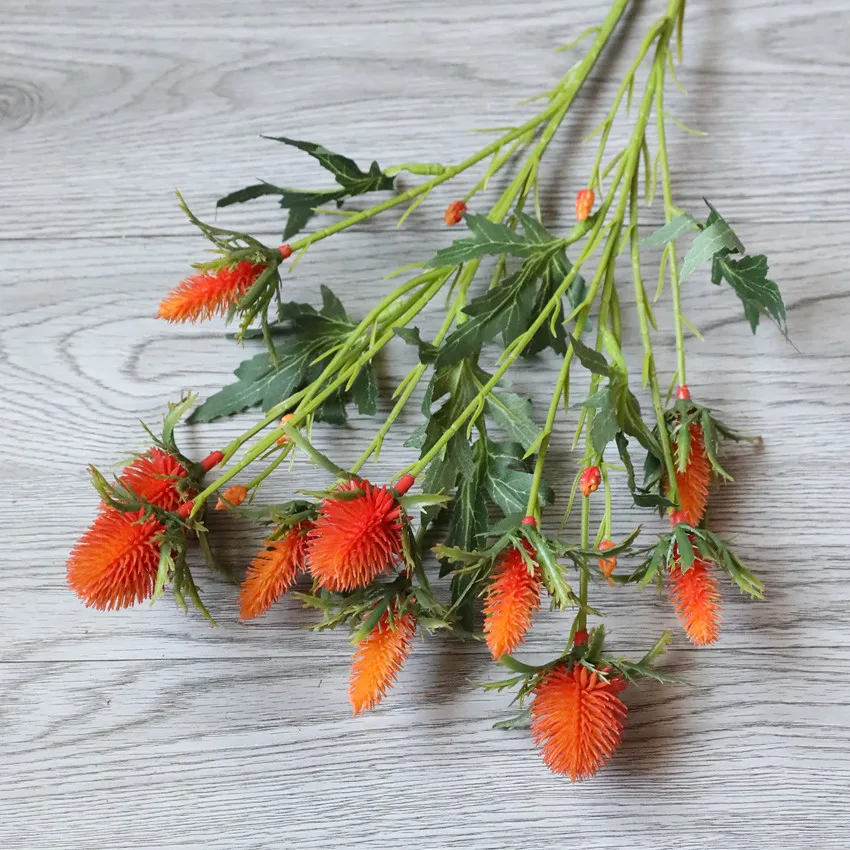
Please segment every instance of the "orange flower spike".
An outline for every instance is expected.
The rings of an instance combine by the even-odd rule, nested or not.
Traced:
[[[391,623],[386,613],[373,631],[358,644],[352,663],[348,696],[355,716],[376,706],[392,686],[411,650],[416,628],[416,618],[410,611]]]
[[[114,509],[108,509],[100,514],[74,547],[67,564],[67,580],[70,587],[89,607],[105,610],[129,607],[151,597],[153,593],[160,555],[157,537],[165,528],[155,517],[141,521],[144,512],[123,513]]]
[[[484,625],[485,639],[493,657],[497,659],[503,655],[513,653],[524,640],[531,625],[534,613],[540,606],[541,573],[536,563],[531,571],[517,547],[510,547],[504,552],[495,568],[493,578],[489,586],[484,607]]]
[[[579,481],[579,486],[583,496],[586,498],[598,490],[601,482],[601,470],[596,466],[590,466],[585,468],[581,474]]]
[[[464,201],[458,200],[449,204],[444,215],[444,219],[447,225],[454,226],[462,221],[463,213],[466,211],[467,207]]]
[[[265,546],[252,560],[240,591],[240,619],[247,620],[258,616],[266,611],[295,583],[298,573],[306,569],[306,558],[307,534],[312,524],[305,520],[295,525],[280,539],[266,542]]]
[[[579,191],[576,197],[575,212],[577,221],[582,222],[588,218],[592,211],[595,200],[595,192],[591,189],[587,188]]]
[[[609,558],[600,558],[598,562],[599,567],[605,577],[611,586],[615,585],[611,577],[617,566],[617,557],[611,557]],[[611,540],[603,540],[597,548],[601,551],[605,551],[609,549],[614,548],[616,544]]]
[[[171,322],[193,322],[207,320],[216,315],[225,315],[250,288],[256,281],[265,268],[264,264],[255,264],[248,261],[242,261],[231,267],[226,266],[217,270],[196,273],[186,278],[162,300],[158,310],[158,317]]]
[[[139,457],[124,469],[118,480],[125,487],[141,498],[167,511],[174,511],[184,498],[177,486],[179,481],[187,475],[186,469],[169,453],[157,447],[153,447],[145,454]]]
[[[308,559],[311,574],[320,586],[332,591],[349,591],[368,584],[379,575],[389,572],[396,561],[402,554],[402,525],[400,508],[390,488],[376,486],[365,480],[352,480],[341,485],[337,491],[362,490],[356,497],[343,499],[330,496],[323,501],[319,511],[319,516],[309,534]]]
[[[216,502],[215,510],[226,510],[233,506],[238,506],[242,504],[248,496],[248,492],[247,488],[241,485],[232,485],[223,492],[221,497]]]
[[[680,562],[677,558],[668,575],[668,592],[678,618],[690,641],[697,646],[705,646],[715,643],[719,637],[720,628],[721,600],[718,580],[712,567],[700,558],[696,558],[688,571],[682,572]]]
[[[563,665],[556,666],[536,686],[531,707],[531,733],[540,750],[543,761],[553,772],[568,775],[573,782],[591,777],[610,759],[620,743],[627,708],[617,695],[624,685],[618,678],[607,683],[581,664],[576,664],[569,670]]]
[[[708,499],[712,470],[710,461],[706,452],[703,431],[701,425],[694,424],[690,426],[690,451],[685,472],[676,471],[676,479],[679,503],[686,522],[694,527],[700,522],[704,515]]]

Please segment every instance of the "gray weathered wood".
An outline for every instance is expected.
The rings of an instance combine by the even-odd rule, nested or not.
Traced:
[[[728,211],[751,249],[766,253],[789,306],[793,347],[768,325],[752,338],[735,295],[696,275],[685,291],[685,309],[707,338],[689,340],[690,386],[732,423],[765,436],[762,448],[734,447],[727,456],[737,482],[713,494],[713,522],[768,585],[767,600],[754,604],[725,588],[724,633],[715,648],[694,651],[679,634],[665,666],[695,687],[630,689],[626,743],[606,772],[576,788],[544,771],[525,732],[499,733],[489,726],[509,713],[508,698],[469,687],[499,674],[479,646],[420,639],[394,691],[373,715],[351,720],[345,694],[350,649],[343,634],[310,634],[310,616],[289,599],[249,626],[235,622],[235,588],[218,577],[198,574],[218,628],[179,613],[167,598],[154,607],[105,615],[84,609],[64,586],[64,559],[96,507],[84,466],[111,464],[144,445],[138,419],[156,423],[164,403],[189,387],[207,395],[227,380],[240,355],[219,324],[175,329],[152,318],[158,300],[205,248],[174,207],[170,192],[178,184],[205,215],[219,194],[260,176],[302,184],[319,175],[304,158],[255,137],[279,130],[321,141],[361,160],[460,159],[481,141],[465,129],[516,120],[515,100],[546,87],[570,61],[550,50],[600,18],[605,2],[336,2],[76,3],[54,1],[5,9],[0,28],[0,304],[0,438],[6,449],[0,527],[0,848],[206,847],[211,848],[518,847],[845,848],[850,780],[850,594],[846,581],[849,462],[844,447],[849,411],[846,168],[849,150],[847,59],[850,11],[843,1],[692,0],[682,78],[692,96],[670,98],[677,117],[713,132],[709,140],[677,135],[672,150],[680,204],[696,210],[704,193]],[[316,246],[291,278],[292,297],[314,301],[319,283],[330,283],[356,316],[388,285],[383,275],[450,240],[438,221],[449,190],[427,202],[400,233],[387,220]],[[651,590],[593,588],[615,650],[637,653],[674,622],[668,604]],[[551,221],[564,224],[590,151],[575,148],[612,90],[601,71],[577,129],[567,128],[549,175]],[[228,516],[213,518],[223,559],[239,570],[262,535]],[[186,451],[199,456],[241,432],[252,416],[181,431]],[[370,423],[356,418],[345,430],[317,429],[318,440],[341,461],[357,457]],[[527,646],[527,658],[543,660],[564,641],[568,618],[545,611]],[[281,223],[272,204],[222,213],[219,220],[274,235]],[[555,374],[552,359],[518,368],[515,386],[542,399]],[[265,491],[273,499],[327,479],[300,462]],[[414,426],[406,418],[370,473],[379,481],[411,457],[398,438]],[[381,385],[388,391],[413,363],[411,350],[398,342],[381,366]],[[638,31],[662,5],[646,0],[615,62],[623,68]],[[672,362],[669,313],[659,310],[658,357],[667,375]],[[553,450],[567,480],[575,469],[565,422]],[[615,498],[618,532],[641,520],[620,489]],[[629,358],[639,355],[630,298],[624,295]]]

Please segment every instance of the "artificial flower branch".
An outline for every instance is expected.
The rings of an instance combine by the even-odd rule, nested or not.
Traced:
[[[355,715],[377,706],[398,676],[419,634],[447,631],[462,639],[478,638],[511,675],[485,689],[514,689],[522,712],[499,727],[529,726],[545,765],[575,781],[591,776],[613,756],[623,733],[628,708],[619,695],[632,681],[672,681],[654,666],[671,638],[666,631],[639,662],[607,654],[590,596],[594,584],[666,587],[670,604],[690,641],[699,647],[719,640],[722,577],[756,599],[764,587],[708,524],[707,507],[713,480],[732,480],[718,459],[723,440],[748,440],[691,397],[686,381],[684,329],[697,333],[682,310],[682,288],[709,261],[711,282],[732,287],[754,332],[763,316],[785,329],[785,308],[764,256],[748,256],[735,232],[711,204],[705,222],[678,208],[673,199],[665,120],[687,129],[664,109],[667,75],[676,85],[672,39],[680,59],[685,0],[671,0],[643,38],[602,122],[588,182],[576,192],[575,223],[565,234],[552,233],[542,222],[539,187],[540,165],[629,3],[615,0],[602,23],[579,36],[594,36],[586,53],[549,92],[545,108],[458,164],[406,163],[382,170],[375,161],[368,169],[315,143],[277,136],[274,140],[312,156],[334,177],[335,187],[307,192],[263,181],[221,198],[220,207],[273,195],[288,213],[281,246],[272,249],[247,234],[208,225],[180,203],[216,253],[161,302],[159,316],[173,322],[200,321],[220,314],[237,324],[239,340],[261,339],[264,347],[236,368],[236,380],[197,406],[192,395],[169,407],[160,434],[112,481],[91,470],[101,507],[68,559],[68,584],[88,605],[109,610],[160,598],[167,586],[184,609],[189,599],[210,620],[188,562],[193,539],[212,568],[218,566],[203,515],[212,496],[217,508],[266,524],[268,531],[240,586],[239,617],[253,620],[288,593],[319,614],[318,630],[348,626],[354,647],[348,695]],[[293,272],[312,245],[404,204],[399,226],[442,183],[461,180],[489,158],[485,171],[464,185],[442,215],[447,226],[464,225],[463,235],[425,261],[413,262],[386,276],[412,275],[385,294],[358,322],[327,287],[321,287],[322,306],[284,301],[283,267]],[[316,423],[343,424],[352,403],[363,416],[376,416],[380,394],[372,365],[396,338],[415,349],[419,361],[393,390],[386,415],[350,468],[339,464],[318,447]],[[560,533],[544,532],[543,518],[554,499],[550,450],[560,410],[570,414],[571,370],[577,365],[590,372],[589,394],[581,403],[572,445],[584,444]],[[661,249],[656,302],[669,277],[678,366],[665,399],[652,342],[659,330],[644,282],[644,247]],[[266,415],[223,448],[197,463],[181,453],[174,434],[178,421],[209,422],[259,405]],[[520,358],[541,357],[548,350],[560,360],[542,428],[535,422],[530,401],[504,387],[504,379]],[[404,444],[420,454],[384,484],[371,483],[361,472],[409,411],[414,395],[429,375],[419,406],[421,422]],[[572,611],[566,648],[545,665],[529,665],[516,658],[547,595],[552,609]],[[641,526],[620,540],[612,539],[612,491],[622,480],[637,507],[668,515],[671,530],[638,547]],[[327,489],[302,491],[283,504],[260,504],[260,485],[302,460],[332,475]],[[633,292],[642,348],[641,386],[649,391],[653,413],[647,421],[629,384],[621,310],[623,286]],[[606,161],[612,125],[623,107],[630,111],[638,70],[649,67],[626,145]],[[665,224],[641,238],[639,207],[651,204],[661,180]],[[469,209],[495,176],[516,167],[504,189],[485,214]],[[446,299],[442,323],[429,341],[413,323],[441,295]],[[349,199],[374,192],[393,193],[361,211],[339,209]],[[579,542],[564,538],[565,521],[580,493]],[[433,590],[432,555],[449,585],[447,603]],[[337,221],[298,237],[312,216],[338,214]],[[412,188],[396,192],[395,179],[402,172],[426,179]],[[628,249],[631,281],[621,283],[616,259]],[[677,242],[689,233],[694,239],[680,264]],[[503,350],[488,369],[489,348],[500,336]],[[310,592],[293,591],[300,576],[310,576]],[[651,163],[652,112],[658,154]],[[244,485],[233,479],[250,468],[254,476]],[[584,339],[591,322],[597,322],[592,345]],[[481,274],[485,258],[495,259],[492,271]],[[636,470],[635,451],[642,454],[642,480]],[[638,561],[624,571],[621,558]]]

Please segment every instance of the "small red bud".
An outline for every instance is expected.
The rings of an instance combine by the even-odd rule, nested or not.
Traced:
[[[677,388],[676,397],[679,400],[689,400],[691,397],[689,389],[687,385],[682,385]]]
[[[686,522],[686,516],[684,511],[677,511],[670,514],[670,519],[671,525],[675,526],[680,523]]]
[[[595,466],[589,466],[582,472],[579,483],[580,488],[582,493],[585,498],[589,497],[591,493],[595,492],[599,487],[601,480],[601,472],[599,468]]]
[[[225,490],[215,506],[215,510],[223,510],[228,509],[232,506],[237,506],[242,504],[248,496],[248,492],[247,488],[241,485],[232,485]]]
[[[194,500],[190,500],[182,503],[179,507],[177,511],[178,516],[184,519],[188,517],[192,510],[194,506]]]
[[[223,453],[219,451],[215,451],[210,453],[207,457],[203,459],[200,463],[205,472],[208,472],[222,461],[224,457]]]
[[[537,522],[534,517],[529,515],[524,517],[521,523],[523,525],[534,527],[537,528]]]
[[[587,644],[589,636],[587,630],[579,630],[575,633],[573,642],[575,646],[579,646]]]
[[[449,204],[445,212],[444,218],[447,225],[452,226],[458,224],[462,219],[462,214],[466,211],[467,207],[464,201],[458,200]]]
[[[600,558],[598,562],[599,567],[606,579],[612,584],[611,577],[617,566],[617,557]],[[612,548],[616,545],[612,540],[606,539],[601,542],[597,548],[601,551],[605,551]]]
[[[588,218],[592,211],[595,200],[595,192],[591,189],[587,188],[581,190],[577,193],[575,209],[577,221],[582,222]]]
[[[294,417],[294,413],[287,413],[282,417],[281,421],[281,425],[284,425],[290,422]],[[282,446],[289,442],[289,437],[284,433],[276,442],[277,446]]]
[[[394,488],[395,491],[398,496],[403,496],[415,482],[415,478],[410,474],[405,474],[399,479]]]
[[[283,260],[288,259],[292,254],[292,249],[287,242],[279,247],[279,252]]]

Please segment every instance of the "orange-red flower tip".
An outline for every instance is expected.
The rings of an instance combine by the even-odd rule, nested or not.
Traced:
[[[208,472],[220,463],[224,458],[224,454],[220,451],[214,451],[201,461],[201,465],[204,471]]]
[[[355,716],[375,707],[392,686],[411,650],[417,622],[413,613],[408,612],[390,622],[388,614],[384,615],[376,628],[358,645],[352,662],[348,695]]]
[[[600,558],[598,562],[599,567],[605,578],[613,585],[611,577],[617,566],[617,557],[611,557],[609,558]],[[609,549],[614,548],[616,544],[611,539],[606,539],[601,542],[597,548],[601,551],[605,551]]]
[[[288,243],[284,243],[278,249],[282,259],[285,260],[289,258],[292,254],[292,248]]]
[[[138,457],[124,469],[118,479],[121,484],[140,498],[167,511],[172,511],[176,509],[184,497],[178,486],[179,481],[187,475],[187,471],[181,463],[168,452],[157,447],[153,447],[144,454]]]
[[[534,516],[527,515],[522,519],[521,524],[524,525],[536,528],[537,526],[537,521]]]
[[[676,393],[676,398],[679,400],[689,400],[691,397],[688,385],[678,385]]]
[[[711,565],[701,559],[697,558],[688,570],[683,573],[678,559],[670,570],[668,578],[669,595],[680,622],[691,642],[698,647],[713,644],[719,638],[721,610],[721,599],[718,580]]]
[[[267,541],[264,547],[252,560],[240,591],[240,619],[247,620],[258,616],[268,610],[294,583],[298,573],[306,569],[306,534],[312,524],[305,520],[291,527],[281,539]]]
[[[409,473],[401,476],[393,489],[398,496],[403,496],[408,492],[415,482],[414,476]]]
[[[494,659],[514,652],[523,641],[531,625],[534,613],[540,605],[541,575],[536,563],[531,570],[518,549],[511,546],[504,552],[495,568],[492,581],[488,589],[484,609],[484,630],[486,643]]]
[[[226,510],[233,506],[238,506],[242,504],[248,496],[248,489],[242,485],[232,485],[223,492],[221,497],[216,502],[215,510]]]
[[[690,427],[690,449],[687,466],[684,472],[675,471],[679,502],[686,521],[692,526],[696,526],[704,515],[708,499],[712,470],[710,461],[706,452],[702,426],[693,423]]]
[[[467,208],[466,203],[460,199],[449,204],[444,215],[444,219],[447,225],[452,226],[458,224],[462,219],[463,214]]]
[[[339,486],[338,491],[362,491],[355,496],[347,498],[335,498],[333,493],[322,502],[318,518],[309,534],[308,561],[311,574],[320,586],[332,591],[346,591],[367,585],[379,575],[389,572],[402,553],[402,522],[400,508],[391,490],[386,487],[374,485],[365,480],[353,480]]]
[[[592,211],[595,200],[595,194],[592,189],[586,188],[579,191],[576,197],[575,212],[577,221],[582,222],[588,218]]]
[[[98,516],[74,547],[67,564],[67,580],[70,587],[88,606],[106,610],[129,607],[152,596],[159,562],[160,552],[157,537],[165,528],[156,518],[142,519],[143,512],[123,513],[114,509],[107,509]]]
[[[569,670],[563,665],[557,666],[542,679],[535,689],[531,710],[531,733],[540,750],[543,761],[553,772],[566,775],[574,782],[591,777],[610,759],[620,743],[627,707],[616,694],[621,689],[619,682],[606,682],[582,665],[576,664]]]
[[[294,413],[288,413],[284,414],[280,421],[280,425],[286,425],[294,419]],[[282,446],[289,442],[289,437],[284,433],[277,441],[277,446]]]
[[[579,486],[583,496],[586,498],[588,497],[599,488],[601,481],[601,470],[596,466],[589,466],[584,469],[580,477]]]
[[[158,310],[158,317],[173,322],[191,322],[207,320],[216,315],[225,315],[250,288],[256,281],[264,269],[263,264],[255,264],[248,261],[241,261],[233,266],[194,274],[186,278],[162,300]]]

